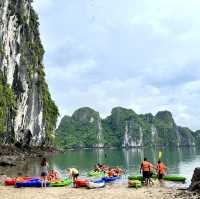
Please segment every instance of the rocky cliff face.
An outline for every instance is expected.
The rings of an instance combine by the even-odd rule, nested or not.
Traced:
[[[65,146],[66,148],[70,148],[74,147],[78,148],[87,147],[96,147],[100,148],[103,147],[103,141],[104,143],[102,124],[101,119],[98,112],[95,111],[90,108],[86,107],[79,109],[73,113],[72,117],[66,116],[62,119],[58,128],[56,131],[56,137],[57,141],[61,146]]]
[[[40,39],[38,27],[39,26],[38,17],[31,5],[32,0],[1,0],[0,3],[0,81],[0,87],[4,94],[1,93],[0,115],[1,113],[0,132],[1,142],[6,143],[12,143],[17,142],[24,145],[37,146],[47,144],[52,138],[53,131],[55,127],[58,114],[58,110],[49,93],[45,78],[44,68],[42,62],[44,51]],[[13,103],[7,103],[9,99]]]
[[[151,114],[137,115],[133,110],[127,109],[120,107],[115,107],[112,111],[110,116],[105,119],[101,120],[97,112],[89,108],[82,108],[75,112],[72,117],[64,117],[59,126],[56,132],[58,140],[57,140],[62,146],[69,147],[77,147],[75,146],[84,147],[95,147],[93,146],[100,147],[126,147],[124,148],[132,147],[157,146],[194,146],[199,144],[200,137],[198,132],[193,132],[187,128],[177,126],[174,121],[172,115],[169,111],[160,111],[154,116]],[[59,140],[63,140],[64,138],[65,142],[62,144]],[[83,137],[88,137],[84,141]],[[91,125],[91,121],[93,121],[93,125]],[[73,143],[71,140],[73,137]],[[81,145],[77,144],[81,142]]]

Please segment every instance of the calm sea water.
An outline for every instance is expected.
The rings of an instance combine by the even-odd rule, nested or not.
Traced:
[[[144,149],[131,149],[127,150],[123,149],[110,149],[82,150],[68,151],[63,154],[60,154],[47,157],[50,167],[59,170],[64,176],[66,172],[66,168],[73,167],[78,168],[80,171],[82,176],[85,176],[87,172],[91,170],[96,163],[104,163],[112,167],[118,166],[125,169],[126,173],[125,178],[129,175],[135,174],[139,174],[139,170],[140,164],[143,158],[146,157],[155,165],[158,158],[159,149],[146,148]],[[163,155],[162,160],[166,165],[168,169],[167,174],[181,175],[187,177],[187,183],[189,183],[191,179],[193,172],[195,168],[200,166],[200,149],[192,148],[181,148],[177,149],[161,149]],[[10,176],[16,176],[20,174],[25,175],[35,176],[40,174],[40,159],[29,159],[16,167],[6,168],[0,168],[0,172],[6,174]]]

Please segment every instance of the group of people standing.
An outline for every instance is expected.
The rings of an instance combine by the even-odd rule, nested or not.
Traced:
[[[156,171],[158,179],[159,179],[160,183],[163,183],[163,177],[167,168],[166,167],[161,161],[162,160],[158,160],[157,165],[154,166],[154,165],[147,160],[147,158],[144,158],[143,162],[141,164],[140,169],[140,173],[142,172],[145,183],[147,185],[151,183],[153,184],[153,181],[151,179],[154,173],[154,171]]]

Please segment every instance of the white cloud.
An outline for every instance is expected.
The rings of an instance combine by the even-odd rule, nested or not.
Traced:
[[[200,1],[194,0],[124,0],[82,0],[70,1],[60,0],[59,2],[51,0],[35,0],[34,6],[38,10],[41,22],[41,35],[46,50],[45,61],[48,82],[52,95],[55,99],[61,111],[61,114],[70,114],[77,108],[81,106],[91,106],[101,113],[104,117],[109,114],[110,110],[115,106],[122,106],[133,109],[139,113],[150,112],[156,113],[158,111],[164,109],[168,109],[172,111],[177,122],[181,125],[189,126],[194,129],[200,128],[200,110],[198,110],[200,93],[200,61],[199,57],[200,45],[200,17],[199,13],[200,7]]]
[[[94,60],[93,59],[89,59],[87,60],[83,60],[79,62],[71,63],[69,63],[65,66],[60,67],[59,64],[48,68],[47,70],[49,75],[48,76],[49,80],[53,80],[52,81],[60,79],[58,80],[61,81],[74,81],[79,78],[81,78],[81,76],[86,75],[96,67],[96,64]]]

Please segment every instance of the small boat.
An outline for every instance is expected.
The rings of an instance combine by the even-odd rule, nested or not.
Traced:
[[[182,176],[169,175],[171,176],[165,175],[167,176],[163,176],[163,180],[170,181],[181,182],[185,182],[186,180],[186,178]],[[129,176],[128,179],[131,180],[136,180],[143,181],[143,176],[139,176],[141,175],[137,176]],[[158,178],[157,175],[153,175],[155,176],[152,176],[152,178],[157,179]]]
[[[142,184],[140,180],[129,180],[128,183],[128,187],[138,188],[142,187]]]
[[[104,177],[105,175],[105,173],[103,172],[94,171],[90,171],[90,173],[89,171],[87,175],[90,177]]]
[[[101,188],[105,187],[105,181],[103,180],[98,180],[96,181],[89,181],[87,185],[88,188],[90,189]]]
[[[164,176],[163,179],[167,181],[172,181],[181,182],[185,182],[186,180],[186,178],[182,176]]]
[[[9,178],[5,180],[4,184],[7,186],[13,186],[17,183],[15,182],[21,182],[34,179],[39,179],[39,176],[38,178],[36,177],[19,177],[15,178]]]
[[[12,186],[16,184],[16,178],[10,178],[6,179],[4,183],[6,187],[7,186]]]
[[[89,181],[86,179],[78,179],[75,181],[76,187],[87,187]]]
[[[42,183],[40,179],[33,179],[31,180],[24,181],[20,182],[16,182],[15,188],[16,186],[16,188],[29,187],[41,187]],[[47,183],[47,186],[49,186],[49,183]]]
[[[143,181],[143,179],[144,181],[143,176],[139,175],[137,176],[129,176],[128,179],[131,180],[136,180]]]
[[[111,182],[117,180],[121,178],[121,176],[116,176],[112,177],[103,177],[102,180],[104,180],[107,184],[107,182]]]
[[[72,183],[72,180],[70,179],[66,179],[62,180],[57,180],[51,181],[49,186],[53,187],[57,187],[68,186]]]

